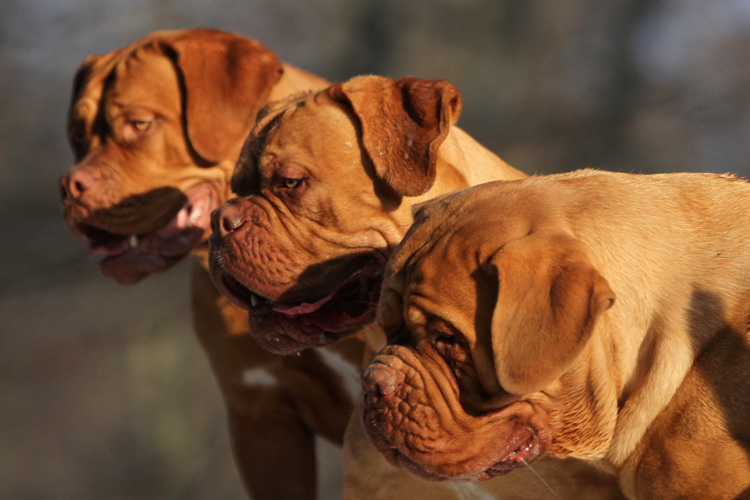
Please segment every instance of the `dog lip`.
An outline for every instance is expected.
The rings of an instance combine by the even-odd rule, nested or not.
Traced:
[[[383,279],[381,270],[373,270],[360,268],[338,283],[330,293],[311,299],[301,299],[293,302],[289,301],[275,300],[256,293],[250,289],[219,263],[214,271],[226,294],[233,302],[253,315],[262,315],[274,313],[294,318],[310,315],[318,311],[327,304],[331,302],[348,302],[344,299],[335,300],[337,294],[350,285],[357,282],[366,282],[375,280],[379,282]],[[212,261],[221,259],[212,255]]]
[[[224,270],[217,270],[212,273],[214,280],[219,286],[220,290],[232,303],[254,315],[262,314],[271,312],[271,307],[275,304],[272,300],[261,296],[251,291],[232,275]]]
[[[382,269],[370,269],[362,273],[356,273],[354,281],[345,281],[332,293],[313,302],[313,306],[291,306],[302,308],[292,311],[304,313],[293,315],[285,314],[274,310],[273,304],[263,303],[248,309],[250,294],[239,305],[249,311],[248,319],[253,337],[267,350],[283,354],[294,352],[310,347],[321,347],[332,343],[354,332],[373,319],[375,306],[382,281]],[[276,309],[289,309],[290,304],[277,301]],[[226,290],[225,281],[220,279],[220,290]],[[214,280],[222,275],[220,271],[214,275]],[[237,304],[236,293],[232,301]]]
[[[153,230],[145,233],[120,232],[88,217],[79,217],[69,223],[73,233],[88,244],[88,258],[102,254],[103,258],[99,263],[102,273],[119,282],[133,282],[133,276],[143,277],[168,269],[191,252],[202,241],[208,226],[208,215],[219,199],[218,187],[211,182],[203,181],[186,188],[183,192],[187,199],[168,222]]]
[[[528,427],[513,439],[518,445],[512,445],[513,449],[503,458],[487,470],[494,471],[492,472],[506,473],[520,466],[529,464],[539,456],[540,443],[537,434],[531,427]]]
[[[474,472],[467,476],[445,474],[435,471],[426,468],[403,453],[390,441],[374,423],[367,425],[366,412],[363,416],[366,431],[370,439],[384,456],[393,464],[406,469],[418,476],[430,481],[457,480],[485,481],[495,477],[507,474],[518,468],[526,467],[540,457],[542,446],[536,433],[530,427],[523,435],[524,439],[500,460],[488,468]]]
[[[200,218],[210,213],[213,205],[217,205],[218,193],[216,187],[207,182],[202,182],[182,191],[186,194],[186,200],[180,208],[168,222],[160,226],[147,231],[135,232],[119,230],[102,222],[93,222],[91,216],[78,217],[71,224],[71,228],[76,235],[94,249],[98,246],[103,246],[110,240],[125,239],[133,249],[133,237],[137,238],[137,242],[147,237],[156,235],[175,238],[179,237],[180,231],[195,227]]]

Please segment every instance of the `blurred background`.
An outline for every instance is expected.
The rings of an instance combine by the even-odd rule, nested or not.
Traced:
[[[98,275],[96,263],[85,259],[85,247],[68,233],[60,217],[56,179],[72,161],[63,132],[72,76],[87,53],[103,53],[134,41],[152,30],[198,26],[223,29],[256,38],[288,62],[335,81],[363,73],[448,79],[459,88],[465,101],[459,125],[515,167],[534,175],[587,167],[642,173],[678,171],[732,172],[745,177],[750,171],[750,0],[363,0],[3,0],[0,4],[0,326],[0,499],[244,499],[229,451],[222,404],[207,363],[190,329],[187,266],[183,265],[134,287],[120,287]],[[339,451],[322,442],[321,499],[336,498],[340,482]]]

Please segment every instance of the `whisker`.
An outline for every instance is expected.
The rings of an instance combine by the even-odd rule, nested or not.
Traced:
[[[533,472],[537,477],[549,490],[555,497],[561,500],[563,500],[561,498],[551,487],[537,472],[536,470],[532,468],[530,464],[526,462],[524,458],[521,458],[521,462]]]

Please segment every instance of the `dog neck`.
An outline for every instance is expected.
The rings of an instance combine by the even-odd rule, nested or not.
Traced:
[[[448,135],[439,149],[436,167],[436,178],[432,187],[423,195],[409,199],[411,207],[432,201],[461,189],[492,181],[522,179],[529,176],[509,165],[458,127],[452,126]]]
[[[283,72],[279,80],[273,88],[268,98],[268,102],[273,102],[278,101],[288,96],[305,92],[312,90],[319,90],[327,87],[330,83],[323,79],[286,63],[282,63]]]

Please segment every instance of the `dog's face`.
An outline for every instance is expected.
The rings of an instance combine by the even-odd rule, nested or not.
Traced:
[[[131,45],[102,56],[89,56],[76,75],[67,126],[69,140],[77,163],[61,177],[60,186],[64,216],[73,232],[88,243],[90,255],[103,254],[101,272],[119,282],[133,283],[152,273],[167,269],[205,240],[211,212],[227,197],[229,177],[245,135],[274,83],[279,77],[281,66],[273,54],[255,42],[235,35],[207,30],[155,33]]]
[[[232,180],[232,190],[239,195],[214,213],[210,258],[213,281],[236,304],[249,311],[250,330],[258,342],[271,351],[285,353],[326,345],[373,321],[386,259],[413,220],[409,206],[436,182],[436,151],[460,110],[460,98],[455,88],[445,82],[410,79],[394,80],[377,77],[361,77],[314,94],[298,96],[270,106],[257,123],[245,145]],[[406,108],[424,115],[417,119],[409,115]]]
[[[391,463],[428,479],[461,479],[484,480],[525,465],[548,452],[556,456],[580,457],[602,454],[611,435],[606,410],[579,390],[587,377],[586,352],[598,318],[615,300],[612,291],[587,258],[585,250],[574,238],[546,223],[537,223],[535,217],[512,216],[514,203],[527,213],[543,209],[537,200],[506,196],[502,218],[496,212],[501,203],[490,198],[492,190],[487,185],[465,191],[424,207],[388,265],[377,320],[386,333],[389,343],[362,375],[366,391],[363,422],[373,443]]]

